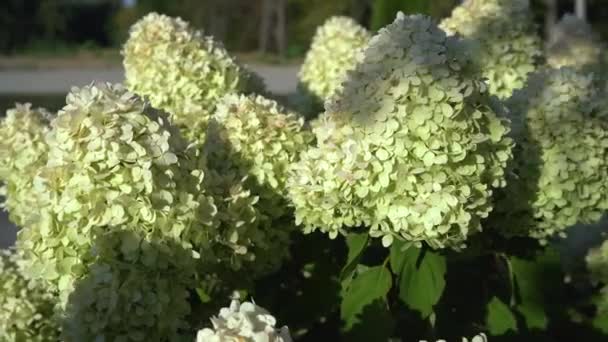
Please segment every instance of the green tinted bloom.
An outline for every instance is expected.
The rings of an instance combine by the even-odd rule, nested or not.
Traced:
[[[312,107],[308,110],[322,109],[323,102],[331,96],[341,85],[348,70],[354,69],[358,54],[365,47],[371,36],[366,30],[352,19],[347,17],[331,17],[322,26],[318,27],[309,50],[302,65],[299,75],[299,91]]]
[[[46,155],[48,147],[44,139],[49,130],[48,123],[50,115],[45,109],[32,109],[30,104],[18,105],[14,108],[9,109],[0,123],[0,181],[4,183],[2,194],[7,198],[3,205],[10,213],[11,220],[20,226],[26,225],[25,218],[34,207],[31,194],[33,178],[38,169],[46,163]]]
[[[20,267],[21,257],[14,251],[3,249],[0,253],[0,340],[6,342],[19,342],[23,341],[42,342],[54,342],[58,340],[59,330],[54,311],[55,297],[44,289],[41,284],[28,279],[24,276]]]
[[[281,209],[287,205],[283,199],[287,192],[286,185],[287,172],[291,164],[297,161],[299,153],[306,148],[313,138],[311,133],[304,128],[304,121],[275,102],[259,96],[228,95],[219,103],[213,117],[217,122],[213,136],[208,139],[206,148],[214,154],[222,154],[215,157],[214,165],[227,159],[245,174],[249,175],[250,181],[249,187],[256,191],[264,205],[268,206],[265,211],[281,216]]]
[[[355,70],[349,73],[343,87],[326,104],[326,111],[314,126],[318,144],[303,153],[301,161],[293,168],[288,187],[298,223],[303,223],[307,232],[319,229],[333,237],[349,228],[368,226],[372,237],[381,237],[385,246],[390,245],[394,238],[427,243],[434,247],[461,247],[468,236],[480,230],[480,219],[487,216],[492,208],[491,197],[493,188],[504,186],[504,169],[511,156],[511,140],[506,137],[509,126],[495,114],[496,103],[485,92],[485,84],[477,78],[466,46],[456,38],[448,37],[426,17],[401,15],[372,38]]]
[[[608,208],[608,129],[606,101],[594,86],[592,75],[575,71],[569,68],[544,70],[530,77],[528,85],[523,89],[516,92],[508,102],[514,127],[513,133],[517,146],[514,151],[514,161],[510,167],[508,185],[497,204],[495,226],[508,235],[514,234],[534,237],[542,242],[556,234],[562,234],[566,228],[577,223],[591,223],[600,219],[602,212]]]
[[[168,112],[176,124],[184,128],[184,133],[192,140],[203,140],[208,119],[220,98],[229,93],[263,91],[263,85],[260,79],[238,64],[233,57],[228,54],[222,44],[196,30],[183,20],[162,15],[150,13],[132,26],[129,38],[123,48],[125,74],[127,87],[134,92],[149,99],[153,106]]]
[[[525,84],[529,73],[535,70],[535,60],[541,56],[541,41],[535,31],[528,0],[466,0],[463,4],[455,8],[450,17],[445,19],[441,22],[440,27],[450,34],[457,34],[475,41],[478,45],[475,60],[488,82],[490,93],[504,99],[509,97],[515,89],[522,88]]]
[[[45,281],[51,290],[59,292],[62,308],[70,312],[85,308],[84,313],[75,317],[96,321],[94,325],[79,325],[77,331],[68,323],[64,332],[66,338],[77,341],[90,340],[103,336],[107,340],[116,340],[127,331],[134,336],[167,336],[173,334],[178,324],[160,322],[179,322],[187,312],[188,305],[185,295],[188,285],[193,284],[196,268],[206,264],[216,265],[218,254],[239,255],[240,243],[247,245],[248,241],[235,239],[232,230],[219,231],[214,200],[203,188],[205,172],[195,155],[165,117],[151,109],[140,99],[119,86],[97,84],[80,89],[74,88],[67,98],[67,104],[52,122],[52,129],[46,138],[49,148],[47,164],[39,170],[33,181],[36,209],[29,213],[26,226],[19,232],[18,245],[25,254],[24,266],[29,276]],[[168,301],[158,298],[167,286],[171,293],[184,293]],[[97,297],[75,295],[90,287]],[[94,303],[90,305],[81,303],[79,298],[87,298]],[[111,306],[116,298],[122,298],[118,305]],[[116,286],[125,291],[116,293]],[[149,296],[142,303],[141,296]],[[161,285],[162,279],[170,285]]]

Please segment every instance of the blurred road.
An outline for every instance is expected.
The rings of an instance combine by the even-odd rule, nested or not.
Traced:
[[[100,68],[98,69],[92,68],[86,69],[28,69],[0,70],[0,93],[21,94],[26,93],[35,93],[39,94],[50,93],[65,93],[69,91],[72,86],[83,86],[88,84],[92,81],[122,82],[123,78],[123,72],[122,68]],[[278,94],[286,94],[295,91],[297,83],[297,76],[298,66],[251,65],[250,68],[264,78],[268,89],[272,92]]]

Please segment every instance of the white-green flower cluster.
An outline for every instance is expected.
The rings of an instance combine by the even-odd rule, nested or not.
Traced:
[[[600,295],[595,299],[599,314],[608,314],[608,239],[599,246],[590,250],[586,258],[587,267],[590,272],[591,278],[592,281],[597,284],[601,284]]]
[[[31,210],[26,225],[19,233],[18,244],[26,256],[25,269],[31,277],[44,280],[51,289],[59,292],[62,306],[70,317],[64,331],[65,338],[76,341],[104,338],[108,340],[144,340],[152,336],[172,336],[183,325],[182,318],[188,313],[187,290],[193,283],[197,274],[203,280],[207,270],[221,267],[232,269],[254,259],[253,244],[265,238],[263,232],[252,230],[235,220],[247,220],[246,212],[254,210],[248,198],[228,197],[239,191],[229,187],[222,193],[206,190],[206,171],[204,162],[162,115],[151,109],[139,98],[118,85],[98,84],[79,89],[74,88],[67,98],[67,104],[52,122],[47,141],[49,148],[47,164],[39,170],[34,180],[36,210]]]
[[[46,155],[48,148],[44,138],[49,129],[48,122],[50,115],[45,109],[32,109],[30,104],[18,104],[15,108],[7,110],[6,116],[0,123],[0,182],[5,183],[1,193],[7,198],[3,205],[10,213],[12,221],[22,227],[25,223],[25,217],[33,210],[31,190],[33,177],[37,170],[46,163]]]
[[[475,60],[483,75],[487,79],[490,93],[504,99],[512,95],[513,90],[521,88],[525,85],[529,73],[535,70],[536,59],[541,56],[541,41],[535,31],[528,0],[465,0],[463,4],[455,8],[450,17],[445,19],[441,22],[440,27],[450,34],[457,34],[470,39],[478,43],[477,52]]]
[[[221,309],[218,316],[211,318],[213,328],[206,328],[199,331],[196,338],[196,342],[290,342],[292,341],[288,328],[285,326],[279,329],[275,328],[276,320],[269,312],[252,302],[245,302],[241,303],[237,300],[232,300],[230,306]]]
[[[20,268],[20,256],[13,250],[1,250],[0,255],[0,341],[7,342],[20,342],[24,341],[41,342],[54,342],[58,340],[59,333],[58,324],[55,320],[54,312],[55,298],[38,283],[27,279]]]
[[[449,37],[424,16],[404,16],[401,12],[395,21],[372,38],[355,70],[349,73],[343,88],[326,104],[326,111],[316,126],[317,146],[304,152],[301,161],[294,166],[288,186],[298,223],[304,223],[306,233],[318,229],[334,236],[348,228],[367,226],[372,237],[381,237],[385,246],[390,245],[394,238],[427,243],[435,248],[462,247],[467,237],[481,229],[480,222],[492,209],[492,189],[505,185],[504,169],[511,156],[511,139],[506,137],[508,124],[496,116],[492,99],[485,93],[485,84],[477,77],[465,44],[455,37]]]
[[[508,184],[497,205],[495,225],[504,233],[530,236],[543,242],[556,234],[562,235],[565,229],[577,223],[591,223],[597,221],[608,207],[608,129],[606,101],[594,86],[592,74],[585,74],[569,68],[544,70],[530,77],[528,85],[515,93],[508,103],[511,110],[514,137],[517,144],[514,154],[514,161],[509,172]]]
[[[365,46],[371,37],[370,33],[351,18],[338,16],[329,18],[322,26],[318,27],[299,73],[299,91],[313,107],[322,107],[323,102],[334,94],[341,85],[348,70],[354,69],[358,54]]]
[[[583,70],[597,67],[602,63],[604,47],[599,38],[588,23],[574,15],[569,14],[564,16],[554,28],[549,42],[547,46],[547,64],[552,67],[557,68],[564,66],[569,66]]]
[[[238,64],[227,52],[222,44],[194,29],[182,19],[151,13],[132,26],[130,36],[123,49],[125,73],[127,87],[134,92],[149,99],[153,106],[168,112],[177,125],[188,127],[184,132],[191,140],[203,140],[207,122],[217,103],[225,94],[245,92],[262,91],[264,87],[260,79]]]
[[[283,200],[287,192],[286,185],[288,168],[298,160],[299,153],[306,148],[313,138],[309,130],[304,128],[304,121],[295,114],[288,111],[274,101],[266,99],[261,96],[228,95],[220,101],[213,116],[217,123],[215,131],[207,142],[207,148],[212,153],[221,154],[214,159],[214,165],[221,163],[222,159],[227,160],[250,177],[250,186],[260,198],[264,206],[263,211],[275,216],[280,216],[286,204]]]

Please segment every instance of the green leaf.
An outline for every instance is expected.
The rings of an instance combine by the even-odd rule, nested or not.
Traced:
[[[433,311],[433,307],[438,302],[442,295],[445,288],[445,276],[447,268],[445,258],[440,255],[427,250],[425,254],[421,255],[422,249],[404,247],[404,244],[396,241],[391,247],[390,262],[394,273],[398,275],[399,281],[399,298],[409,307],[420,312],[424,318],[428,317]]]
[[[497,297],[493,297],[491,301],[488,303],[487,308],[486,324],[488,330],[491,335],[504,335],[508,330],[517,331],[517,323],[514,315],[510,308]]]
[[[348,248],[348,252],[347,261],[341,273],[341,279],[344,279],[348,277],[352,274],[356,267],[364,250],[367,245],[369,240],[369,236],[367,233],[355,234],[350,233],[346,237],[346,241]]]
[[[388,309],[384,300],[377,300],[366,306],[360,316],[359,322],[352,327],[345,335],[345,340],[351,342],[388,341],[393,335],[393,331],[395,327],[395,322],[392,315]]]
[[[554,284],[560,282],[559,265],[559,256],[555,250],[547,248],[544,254],[540,255],[534,260],[528,260],[512,257],[509,260],[513,274],[514,280],[519,296],[519,300],[516,306],[516,310],[522,314],[529,329],[546,329],[548,322],[546,310],[548,300],[546,298]]]
[[[342,295],[341,312],[341,318],[346,322],[345,330],[350,330],[354,325],[360,321],[358,317],[364,310],[370,304],[377,300],[383,300],[388,292],[392,285],[392,281],[390,271],[383,266],[377,266],[369,268],[357,275],[351,283],[344,290]]]
[[[598,330],[605,334],[608,334],[608,314],[597,314],[599,315],[595,316],[592,322],[592,326]]]

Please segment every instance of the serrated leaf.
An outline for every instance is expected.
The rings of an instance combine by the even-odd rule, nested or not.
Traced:
[[[346,237],[346,241],[348,248],[348,254],[346,263],[341,273],[341,279],[344,279],[351,275],[355,269],[364,250],[367,245],[369,240],[369,236],[367,233],[355,234],[350,233]]]
[[[444,257],[438,254],[428,251],[421,257],[422,250],[415,248],[408,248],[404,250],[404,244],[395,242],[391,249],[390,261],[393,271],[398,275],[399,281],[399,298],[409,307],[420,312],[424,318],[428,317],[433,311],[433,307],[438,302],[442,295],[445,288],[445,284],[446,262]]]
[[[488,330],[491,335],[502,335],[510,330],[517,331],[517,323],[514,315],[510,308],[497,297],[493,297],[490,301],[487,306],[486,324]]]
[[[358,274],[350,283],[348,287],[344,289],[342,296],[341,311],[341,316],[345,323],[345,329],[350,330],[359,320],[358,316],[362,313],[367,306],[377,300],[384,300],[385,297],[392,285],[391,273],[383,266],[374,266]]]
[[[395,326],[395,322],[384,300],[377,300],[366,306],[360,316],[359,323],[355,324],[350,331],[346,334],[345,339],[350,342],[387,341],[393,335],[392,333]]]

